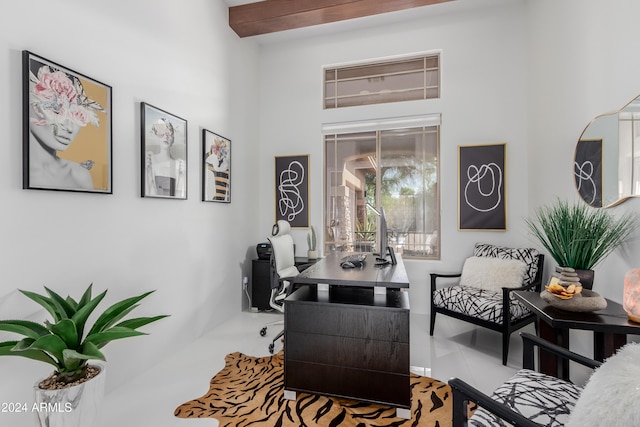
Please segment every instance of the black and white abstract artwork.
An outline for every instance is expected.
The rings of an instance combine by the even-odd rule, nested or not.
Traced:
[[[506,184],[505,157],[506,143],[485,145],[463,146],[458,146],[459,174],[459,230],[506,230],[506,212],[505,189]]]
[[[577,190],[584,201],[594,207],[603,207],[602,189],[603,185],[602,174],[602,139],[590,139],[588,140],[580,140],[576,147],[574,165],[574,171],[575,183]]]
[[[309,155],[297,155],[293,156],[275,157],[275,189],[276,211],[275,220],[287,220],[293,228],[305,228],[309,227],[309,208],[308,204],[309,196],[309,182],[308,177]]]

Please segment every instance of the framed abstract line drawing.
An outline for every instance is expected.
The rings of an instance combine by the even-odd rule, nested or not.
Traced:
[[[602,174],[603,158],[603,139],[582,139],[578,141],[575,151],[574,170],[574,176],[576,188],[583,200],[590,205],[594,207],[603,207],[603,178]]]
[[[506,176],[506,143],[499,144],[464,146],[458,146],[458,159],[459,187],[458,191],[459,225],[459,230],[506,231],[506,202],[505,198]]]
[[[275,220],[287,220],[292,227],[301,228],[309,228],[309,209],[308,205],[309,195],[309,181],[308,177],[309,155],[296,155],[292,156],[275,157],[275,189],[276,211]]]
[[[141,170],[141,197],[149,197],[179,199],[187,199],[187,121],[177,116],[143,102],[141,106],[141,157],[142,161]]]
[[[22,54],[23,128],[23,188],[112,194],[112,87],[25,50]]]
[[[204,128],[202,132],[203,150],[203,165],[202,172],[203,184],[202,201],[213,202],[230,203],[231,199],[231,140],[214,133]]]

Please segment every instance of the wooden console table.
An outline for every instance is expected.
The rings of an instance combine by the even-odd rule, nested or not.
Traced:
[[[410,380],[409,307],[408,289],[409,284],[401,257],[396,266],[375,267],[375,259],[371,254],[362,268],[343,270],[339,265],[340,258],[346,253],[331,254],[297,276],[296,284],[305,283],[285,300],[285,397],[295,399],[295,392],[310,392],[395,406],[399,417],[410,418],[411,397]],[[321,290],[316,284],[328,284],[328,290]]]
[[[607,299],[607,307],[603,310],[587,313],[571,312],[555,308],[546,303],[537,292],[515,291],[514,295],[538,317],[538,332],[540,337],[550,342],[569,348],[569,333],[571,329],[592,331],[594,335],[593,344],[593,358],[600,361],[614,354],[616,350],[627,343],[627,334],[640,335],[640,324],[629,321],[626,313],[621,304]],[[552,375],[556,375],[560,378],[569,379],[569,362],[558,364],[554,356],[541,351],[539,358],[541,372]]]

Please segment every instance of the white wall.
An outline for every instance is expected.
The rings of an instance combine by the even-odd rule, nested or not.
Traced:
[[[157,289],[134,313],[140,315],[171,314],[170,318],[143,328],[151,335],[110,343],[104,350],[109,362],[108,391],[182,346],[247,305],[241,290],[242,277],[251,271],[245,260],[258,235],[253,197],[259,158],[253,155],[257,141],[257,43],[239,39],[228,26],[226,6],[221,1],[191,0],[187,3],[170,0],[113,0],[106,2],[71,0],[4,0],[0,20],[0,138],[7,150],[0,158],[0,246],[2,277],[0,284],[0,318],[22,317],[38,306],[15,292],[17,288],[43,292],[43,284],[65,295],[71,293],[78,296],[90,282],[97,292],[109,289],[103,308],[116,301],[148,290]],[[25,49],[113,86],[113,195],[22,190],[21,171],[21,51]],[[188,201],[140,198],[140,155],[139,104],[142,100],[188,120]],[[201,203],[201,132],[203,127],[232,139],[232,204]],[[0,402],[31,401],[31,384],[51,371],[46,364],[4,356],[0,361]],[[33,425],[32,416],[12,419],[0,413],[0,425]]]
[[[529,123],[529,201],[531,211],[557,197],[579,201],[573,178],[573,158],[575,146],[583,130],[595,116],[618,110],[640,93],[640,57],[637,53],[637,39],[635,31],[640,10],[640,3],[633,0],[618,0],[614,3],[601,0],[538,0],[527,2],[530,78],[529,108],[531,112]],[[640,243],[637,234],[630,243],[619,249],[595,267],[595,290],[616,301],[621,302],[624,273],[630,269],[639,267]],[[633,199],[609,210],[616,215],[629,211],[639,214],[640,200]],[[551,261],[546,264],[552,268]]]
[[[527,243],[521,219],[528,214],[527,108],[526,23],[523,1],[493,1],[461,0],[436,7],[439,13],[415,21],[354,32],[344,32],[264,45],[260,52],[260,156],[266,160],[261,171],[261,210],[270,213],[260,217],[260,229],[269,229],[274,210],[274,176],[273,156],[310,153],[311,157],[311,223],[320,229],[323,219],[323,144],[320,129],[322,123],[369,118],[434,113],[442,113],[441,144],[442,261],[406,261],[411,285],[410,294],[412,311],[426,314],[428,307],[427,275],[432,271],[459,271],[463,261],[471,253],[474,242],[484,241],[508,245],[523,245]],[[372,59],[441,49],[442,99],[323,111],[322,106],[322,67],[326,65]],[[457,145],[479,144],[507,142],[507,194],[508,232],[460,232],[457,227]],[[308,230],[293,230],[300,255],[306,250],[305,236]]]

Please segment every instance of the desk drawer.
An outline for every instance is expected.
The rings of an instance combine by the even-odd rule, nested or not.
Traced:
[[[337,304],[297,303],[286,303],[285,314],[286,328],[287,332],[295,332],[320,335],[331,335],[372,340],[399,342],[404,343],[409,343],[409,310],[402,309],[384,308],[361,306],[352,306]]]
[[[324,335],[317,335],[288,331],[285,335],[285,355],[287,362],[292,360],[327,365],[332,365],[376,371],[382,371],[400,374],[407,374],[410,360],[409,350],[409,343],[398,343],[383,341]]]
[[[348,368],[323,365],[293,361],[287,361],[285,375],[285,389],[299,391],[324,394],[349,398],[355,396],[359,399],[368,401],[393,405],[404,408],[410,408],[411,400],[410,374],[402,375]]]

